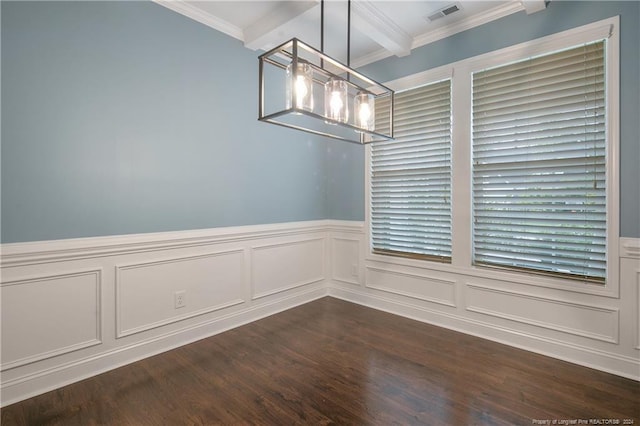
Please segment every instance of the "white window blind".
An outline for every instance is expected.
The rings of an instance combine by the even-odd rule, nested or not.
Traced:
[[[427,258],[450,262],[451,254],[451,79],[401,92],[395,94],[394,119],[394,140],[373,143],[371,147],[371,224],[373,252]],[[389,105],[377,105],[376,110],[382,111]]]
[[[605,89],[605,42],[600,41],[551,54],[474,73],[473,78],[473,236],[474,264],[530,270],[603,283],[606,275],[606,198],[605,169],[606,162]]]

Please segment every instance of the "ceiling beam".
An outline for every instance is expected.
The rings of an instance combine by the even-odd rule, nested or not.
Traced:
[[[198,7],[183,0],[151,0],[154,2],[167,8],[190,18],[194,20],[224,33],[239,40],[242,36],[242,30],[238,27],[203,10]]]
[[[384,48],[399,57],[406,56],[410,54],[413,38],[407,33],[397,24],[377,8],[372,1],[368,0],[352,1],[352,6],[354,14],[354,20],[353,25],[364,34]]]
[[[546,9],[548,1],[546,0],[521,0],[521,2],[525,9],[527,15],[528,14],[529,15],[543,10]]]
[[[413,49],[429,44],[461,32],[493,21],[520,11],[524,10],[523,2],[515,1],[504,3],[494,8],[479,13],[465,19],[458,21],[434,31],[419,34],[413,39],[412,48]],[[358,68],[383,59],[390,57],[391,55],[387,49],[382,48],[378,50],[356,58],[352,62],[353,68]]]
[[[306,1],[289,1],[281,2],[267,14],[259,19],[258,21],[243,29],[243,34],[244,46],[250,49],[255,50],[263,48],[273,42],[273,38],[278,37],[278,31],[282,28],[290,21],[309,10],[319,3],[315,0],[308,0]]]

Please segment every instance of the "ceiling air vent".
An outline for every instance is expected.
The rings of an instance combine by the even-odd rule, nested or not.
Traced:
[[[430,14],[426,18],[430,21],[434,21],[441,18],[457,12],[461,10],[461,7],[459,3],[455,3],[444,7]]]

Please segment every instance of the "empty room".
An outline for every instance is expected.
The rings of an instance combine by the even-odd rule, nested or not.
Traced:
[[[170,425],[213,424],[640,425],[640,1],[457,0],[453,1],[376,0],[220,1],[0,1],[1,35],[0,411],[2,425]]]

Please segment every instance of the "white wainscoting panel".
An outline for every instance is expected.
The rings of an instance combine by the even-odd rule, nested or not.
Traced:
[[[13,280],[2,283],[2,311],[1,315],[2,347],[2,370],[14,368],[48,358],[96,345],[101,344],[101,269],[80,271]]]
[[[257,299],[324,280],[324,251],[325,237],[257,246],[253,246],[251,255],[252,261],[252,299]]]
[[[636,286],[635,284],[636,292],[636,296],[635,300],[637,304],[636,305],[636,342],[635,349],[640,351],[640,270],[637,270],[635,275],[636,279]]]
[[[630,308],[635,311],[635,316],[627,316],[625,324],[633,322],[633,338],[635,341],[635,346],[636,351],[640,351],[640,239],[621,238],[620,245],[621,261],[621,280],[623,283],[628,282],[628,287],[635,296]]]
[[[2,356],[0,368],[1,402],[3,406],[224,331],[302,304],[326,295],[327,245],[329,220],[168,232],[9,244],[1,246]],[[184,291],[185,306],[175,307],[175,293]]]
[[[181,320],[243,303],[244,283],[244,250],[238,249],[228,251],[216,252],[194,256],[171,258],[127,265],[117,265],[116,280],[117,337],[127,336]],[[176,308],[174,301],[177,292],[183,292],[185,306]]]
[[[332,280],[355,285],[360,285],[359,278],[359,270],[360,240],[354,238],[335,237],[331,238],[332,246],[331,250],[332,256],[331,268],[332,272],[331,276]]]
[[[317,221],[11,244],[1,245],[2,356],[0,368],[1,404],[6,405],[285,310],[329,294],[386,311],[628,377],[640,380],[640,239],[620,239],[620,295],[537,286],[470,268],[370,255],[363,222],[322,220]],[[174,292],[186,290],[186,307],[174,308]]]
[[[636,321],[635,325],[636,329],[636,342],[635,349],[640,351],[640,270],[637,270],[635,275],[636,277],[636,300],[635,298],[636,304]]]
[[[562,332],[611,343],[618,343],[619,329],[619,309],[579,304],[497,289],[475,284],[467,284],[466,301],[468,311]]]
[[[366,287],[377,290],[451,307],[456,307],[456,297],[455,280],[410,272],[371,266],[367,266],[366,281]]]
[[[557,279],[551,280],[514,272],[508,273],[456,263],[448,264],[372,254],[370,250],[366,224],[349,226],[345,223],[340,226],[340,233],[362,241],[360,258],[365,271],[361,286],[346,285],[333,278],[329,284],[329,295],[393,313],[579,364],[640,380],[640,259],[640,240],[627,238],[612,243],[619,246],[620,259],[611,266],[619,269],[612,274],[620,277],[619,282],[611,282],[605,287]],[[334,265],[339,264],[340,251],[334,249],[330,262]]]

